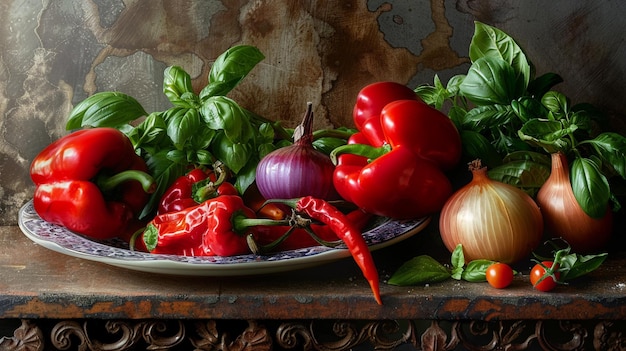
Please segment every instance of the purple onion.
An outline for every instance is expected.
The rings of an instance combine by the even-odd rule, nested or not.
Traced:
[[[313,138],[312,133],[312,124],[313,120],[312,103],[307,103],[307,109],[302,124],[298,126],[294,132],[294,144],[277,149],[263,157],[256,168],[256,183],[261,194],[267,199],[288,199],[309,196],[325,199],[331,199],[336,196],[332,179],[335,166],[327,155],[314,149],[312,145]]]

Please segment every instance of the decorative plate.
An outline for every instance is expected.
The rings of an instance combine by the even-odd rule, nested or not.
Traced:
[[[264,256],[250,254],[227,257],[211,256],[196,257],[172,255],[153,254],[129,250],[128,245],[120,240],[96,241],[70,231],[63,227],[44,221],[35,211],[31,200],[20,209],[18,221],[20,228],[27,237],[36,243],[51,250],[67,255],[137,271],[165,274],[205,276],[235,276],[264,274],[294,270],[314,266],[352,256],[344,246],[333,248],[322,246],[280,252]],[[416,220],[400,221],[380,217],[371,228],[366,230],[363,234],[372,251],[383,248],[406,239],[423,230],[430,221],[430,216]]]

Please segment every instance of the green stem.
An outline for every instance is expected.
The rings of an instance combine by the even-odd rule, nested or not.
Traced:
[[[355,132],[355,130],[333,129],[322,129],[313,132],[313,140],[316,140],[322,138],[329,137],[343,139],[347,139],[351,137]]]
[[[371,145],[361,144],[346,144],[348,145],[343,145],[336,148],[329,155],[331,160],[335,165],[337,164],[338,156],[342,154],[351,154],[368,158],[368,160],[372,160],[377,158],[391,151],[391,146],[387,144],[380,147],[376,147]]]
[[[147,193],[153,193],[156,189],[156,182],[152,176],[145,172],[137,170],[127,170],[110,176],[106,175],[97,176],[96,183],[99,189],[103,192],[111,191],[118,186],[128,181],[138,181],[142,186],[143,190]]]

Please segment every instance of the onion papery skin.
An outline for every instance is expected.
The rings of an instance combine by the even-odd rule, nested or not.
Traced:
[[[597,252],[606,246],[613,230],[613,218],[612,211],[608,205],[605,216],[598,219],[588,216],[577,202],[573,192],[569,176],[569,166],[566,156],[562,153],[553,153],[551,157],[552,163],[550,175],[537,194],[537,200],[543,215],[547,234],[553,237],[560,237],[567,241],[571,247],[573,252],[582,253]]]
[[[273,151],[261,159],[256,170],[256,181],[259,191],[265,199],[287,199],[308,196],[329,200],[336,199],[337,195],[333,183],[334,165],[328,156],[316,150],[312,146],[293,144]]]
[[[439,224],[441,237],[447,249],[452,253],[459,243],[463,246],[464,257],[467,262],[478,259],[486,259],[511,264],[515,263],[529,256],[533,249],[537,247],[541,241],[543,230],[543,219],[539,208],[531,197],[519,189],[507,184],[489,179],[486,168],[472,169],[473,177],[472,181],[455,192],[446,203],[442,210]]]

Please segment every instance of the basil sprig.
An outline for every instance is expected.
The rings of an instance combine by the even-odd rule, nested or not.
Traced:
[[[148,166],[158,185],[157,189],[140,217],[145,218],[154,212],[162,195],[170,183],[185,173],[190,165],[210,166],[219,159],[236,177],[235,185],[242,194],[255,178],[255,168],[260,158],[277,147],[274,143],[277,136],[290,137],[290,133],[282,129],[279,124],[267,120],[247,110],[226,95],[239,84],[258,63],[265,57],[255,46],[240,45],[230,48],[216,59],[209,72],[208,83],[198,95],[194,92],[190,75],[182,67],[170,66],[164,71],[163,92],[173,106],[165,111],[147,113],[135,98],[119,92],[100,92],[92,95],[76,105],[71,112],[66,125],[67,130],[88,127],[116,127],[127,135],[140,155],[146,159]]]
[[[613,192],[618,188],[619,178],[626,181],[626,136],[605,130],[606,116],[590,104],[582,103],[573,105],[565,95],[552,89],[563,80],[557,73],[547,73],[536,77],[534,67],[520,46],[509,35],[498,29],[476,21],[474,34],[469,49],[471,65],[467,73],[452,77],[445,86],[436,75],[432,85],[425,84],[416,88],[416,93],[427,103],[439,109],[449,107],[448,115],[460,131],[464,153],[469,160],[480,158],[489,169],[490,178],[516,186],[534,195],[550,174],[550,160],[545,154],[561,152],[568,156],[573,192],[582,209],[590,216],[596,218],[602,217],[610,200],[615,211],[620,207]]]

